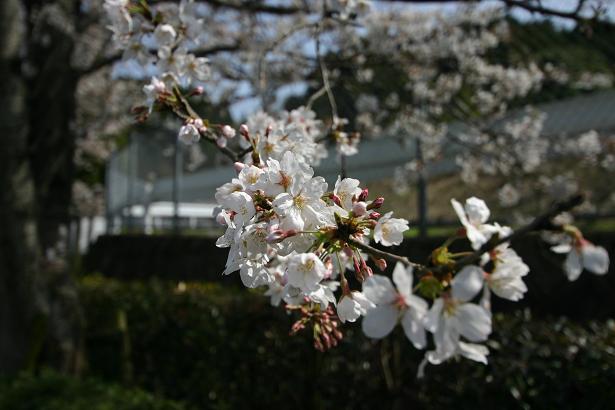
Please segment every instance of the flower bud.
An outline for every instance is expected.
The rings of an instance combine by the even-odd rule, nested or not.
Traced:
[[[289,237],[291,237],[297,234],[297,231],[290,229],[292,230],[285,231],[281,229],[275,229],[266,236],[266,242],[271,244],[280,242],[285,239]]]
[[[223,137],[218,137],[216,140],[216,145],[221,148],[222,148],[226,147],[227,143],[227,139]]]
[[[365,202],[361,201],[359,202],[354,202],[352,210],[355,216],[362,216],[366,213],[367,209],[367,205]]]
[[[241,124],[239,130],[241,135],[245,137],[247,139],[249,136],[249,130],[246,124]]]
[[[235,129],[234,129],[228,125],[226,125],[222,127],[222,133],[224,137],[229,139],[233,138],[236,134],[236,133]]]
[[[234,164],[234,168],[238,173],[245,168],[246,165],[240,162],[235,162]]]
[[[384,202],[384,198],[383,197],[379,197],[377,198],[367,206],[367,208],[368,210],[381,208],[380,207],[383,205]]]
[[[329,196],[330,199],[337,205],[341,207],[341,201],[339,197],[333,193],[332,192]]]
[[[373,258],[373,260],[376,265],[381,271],[385,271],[387,267],[387,263],[385,259],[381,258]]]
[[[224,210],[216,215],[216,222],[221,225],[226,225],[226,220],[224,217]]]
[[[370,220],[371,219],[374,220],[378,220],[381,216],[381,214],[375,211],[373,212],[369,215]]]
[[[368,188],[364,188],[359,195],[357,199],[359,200],[357,201],[365,201],[367,199],[368,195]]]

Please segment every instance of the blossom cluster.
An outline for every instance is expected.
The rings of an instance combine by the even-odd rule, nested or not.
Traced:
[[[142,66],[152,66],[157,74],[155,78],[159,83],[153,83],[158,92],[163,91],[161,79],[168,78],[185,87],[208,80],[210,76],[209,60],[192,52],[203,44],[204,22],[202,18],[198,18],[194,1],[182,0],[178,5],[166,4],[162,7],[150,7],[144,2],[135,3],[128,0],[105,0],[104,7],[108,16],[115,46],[123,51],[123,60],[135,60]]]
[[[343,337],[341,324],[360,320],[364,335],[377,340],[388,335],[399,323],[414,348],[426,350],[424,362],[436,365],[459,355],[486,364],[489,351],[484,343],[492,331],[490,301],[492,295],[512,301],[521,300],[527,291],[524,279],[530,269],[509,245],[512,229],[489,221],[490,211],[483,200],[473,197],[463,203],[450,201],[463,227],[431,253],[428,263],[421,265],[369,245],[371,240],[383,248],[401,244],[410,223],[390,212],[380,213],[385,199],[371,196],[358,179],[339,177],[332,187],[312,170],[327,154],[321,142],[330,136],[343,156],[357,153],[358,134],[344,132],[345,121],[334,114],[328,130],[310,109],[303,107],[274,116],[261,112],[252,116],[239,129],[201,119],[188,103],[188,97],[204,92],[198,85],[186,97],[181,91],[209,77],[208,60],[190,52],[203,43],[202,29],[204,24],[191,1],[151,8],[144,2],[134,3],[127,0],[104,0],[116,43],[127,57],[155,67],[156,74],[144,88],[148,104],[139,114],[145,117],[155,108],[168,108],[184,121],[177,138],[190,145],[204,136],[228,154],[230,141],[241,150],[231,154],[237,176],[216,190],[216,219],[225,229],[216,246],[229,249],[224,275],[237,272],[247,288],[265,287],[273,305],[284,303],[287,309],[301,315],[292,327],[291,334],[311,326],[315,347],[323,351],[336,345]],[[375,53],[390,53],[406,65],[411,102],[403,111],[403,124],[423,133],[423,147],[430,149],[426,159],[436,158],[448,127],[437,123],[450,103],[469,85],[478,89],[471,101],[482,114],[502,114],[508,100],[524,96],[541,83],[544,74],[537,67],[513,68],[490,64],[483,58],[487,49],[496,47],[502,26],[494,23],[499,12],[488,11],[464,14],[453,26],[444,25],[440,15],[416,25],[411,14],[377,14],[367,17],[368,48]],[[492,161],[482,159],[481,169],[507,171],[519,166],[526,171],[535,170],[547,151],[539,137],[544,116],[530,115],[504,125],[495,141],[481,127],[463,132],[457,137],[466,144],[482,145]],[[608,271],[608,252],[588,242],[576,228],[565,224],[554,237],[553,251],[567,254],[564,264],[569,280],[575,280],[584,269],[599,275]],[[363,8],[363,1],[334,1],[335,17],[346,21]],[[375,116],[380,110],[378,101],[365,95],[356,102]],[[459,72],[440,73],[436,67],[449,59],[459,66]],[[364,47],[358,36],[342,37],[343,48]],[[460,240],[469,242],[470,252],[452,253],[448,247]],[[389,94],[384,105],[392,109],[401,106],[399,94]],[[589,153],[595,152],[596,136],[589,135],[582,140]],[[386,272],[388,261],[396,261],[391,278],[373,271]],[[470,172],[479,168],[476,161],[465,163]],[[356,70],[368,83],[370,75],[364,70]],[[508,186],[507,199],[514,197],[514,188]],[[514,155],[507,149],[511,142],[515,143]],[[361,113],[356,122],[369,122]]]

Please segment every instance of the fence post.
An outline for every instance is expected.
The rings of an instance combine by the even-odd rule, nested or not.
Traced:
[[[419,233],[419,237],[424,238],[427,236],[428,221],[427,198],[427,188],[426,179],[424,171],[424,167],[423,156],[420,138],[416,137],[416,154],[418,178],[417,179],[417,203],[418,213]]]

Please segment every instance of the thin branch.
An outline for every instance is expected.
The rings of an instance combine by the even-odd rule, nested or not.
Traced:
[[[102,57],[96,60],[90,65],[82,69],[77,73],[81,76],[85,76],[93,73],[105,67],[120,61],[122,58],[122,53],[117,53],[109,56]],[[238,41],[238,43],[213,45],[213,46],[192,51],[193,54],[198,57],[204,57],[218,53],[223,52],[236,51],[240,49],[241,45]]]
[[[579,0],[574,10],[570,11],[564,11],[553,8],[549,8],[542,5],[541,2],[536,2],[525,0],[501,0],[499,1],[509,7],[521,8],[533,13],[573,20],[578,21],[585,21],[589,19],[583,17],[580,13],[586,0]],[[420,0],[379,0],[379,2],[419,3],[475,3],[487,2],[484,0]]]
[[[254,13],[258,13],[278,15],[292,15],[300,13],[305,13],[310,12],[308,8],[293,6],[270,5],[252,1],[241,2],[237,2],[217,0],[196,0],[199,2],[208,4],[214,7],[231,9],[239,11],[244,11]]]
[[[575,195],[564,201],[556,203],[546,212],[540,215],[528,224],[516,230],[511,234],[502,238],[493,241],[489,241],[476,251],[469,255],[457,261],[452,268],[444,267],[444,270],[455,271],[465,266],[473,263],[480,259],[482,255],[494,249],[498,246],[505,243],[510,242],[526,235],[531,232],[543,230],[548,230],[554,228],[551,221],[554,217],[568,211],[581,204],[584,200],[583,195]]]
[[[317,27],[315,39],[316,53],[318,64],[319,64],[322,77],[323,85],[327,94],[332,114],[333,119],[334,121],[338,118],[338,114],[336,101],[330,85],[327,67],[326,66],[321,54],[321,49],[320,36],[322,28],[322,24],[319,24]]]
[[[400,262],[407,266],[410,266],[414,268],[422,269],[426,268],[423,265],[416,263],[410,261],[407,257],[403,256],[380,250],[376,248],[354,239],[350,238],[348,242],[357,248],[362,250],[373,256],[376,256],[383,259],[396,262]]]
[[[422,274],[430,273],[443,274],[457,271],[467,265],[474,263],[480,259],[482,255],[491,251],[501,244],[507,243],[517,239],[535,231],[544,230],[549,230],[554,228],[551,221],[554,217],[564,212],[568,211],[582,203],[584,199],[582,195],[576,195],[564,201],[556,203],[547,211],[537,217],[530,223],[516,230],[511,234],[502,238],[489,241],[475,251],[451,265],[443,265],[432,267],[428,267],[411,261],[406,257],[383,251],[354,239],[349,239],[350,244],[374,256],[396,262],[400,262],[406,265],[414,268],[415,273]]]
[[[263,106],[266,106],[264,99],[264,91],[266,87],[267,80],[266,79],[266,71],[262,69],[267,55],[272,52],[291,36],[302,30],[307,28],[316,27],[319,23],[304,23],[293,27],[289,30],[277,38],[265,47],[260,54],[257,65],[257,72],[256,77],[257,79]]]

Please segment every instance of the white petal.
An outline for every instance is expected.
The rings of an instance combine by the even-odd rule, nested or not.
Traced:
[[[571,251],[573,249],[572,248],[571,244],[567,243],[562,243],[551,247],[550,249],[555,253],[567,253]]]
[[[412,315],[410,310],[406,310],[402,318],[401,323],[405,334],[412,343],[416,349],[423,349],[426,345],[426,334],[424,326]]]
[[[485,364],[487,364],[487,356],[489,352],[488,348],[482,345],[460,342],[458,352],[463,356],[471,360]]]
[[[368,311],[362,322],[362,329],[365,335],[371,338],[381,339],[390,333],[397,323],[398,315],[398,311],[393,305],[382,305]]]
[[[424,320],[424,324],[426,329],[433,333],[436,332],[439,326],[442,311],[444,303],[442,299],[438,297],[434,302],[430,310],[426,315]]]
[[[363,284],[363,294],[371,301],[377,305],[391,304],[396,299],[396,292],[389,278],[381,275],[371,275]]]
[[[484,277],[483,271],[480,267],[473,265],[467,265],[456,275],[452,281],[452,294],[454,298],[465,302],[469,301],[477,295],[483,287]]]
[[[413,276],[413,271],[412,267],[405,268],[401,262],[397,262],[392,275],[393,279],[399,293],[405,297],[406,297],[412,294]]]
[[[581,262],[578,252],[576,250],[572,250],[568,255],[564,263],[564,269],[570,281],[575,281],[579,277],[581,273],[583,268]]]
[[[442,363],[450,357],[450,354],[444,354],[443,352],[433,351],[428,351],[427,353],[426,351],[425,359],[430,363],[434,365],[438,365]]]
[[[609,265],[609,256],[607,252],[603,247],[595,246],[590,244],[583,246],[582,250],[583,266],[589,271],[595,274],[602,275],[607,273]]]
[[[436,350],[443,360],[453,355],[457,350],[459,341],[458,320],[454,317],[442,318],[442,322],[438,329],[434,335],[434,342],[436,346]]]
[[[491,317],[488,311],[481,307],[475,304],[466,303],[458,307],[455,315],[459,321],[459,331],[464,337],[473,342],[480,342],[486,340],[491,331]]]
[[[466,216],[464,207],[463,207],[461,203],[454,199],[451,199],[451,204],[460,221],[464,226],[469,225],[469,222]]]
[[[426,315],[428,310],[428,306],[427,302],[423,299],[415,295],[410,295],[405,298],[405,301],[409,308],[417,318],[421,318],[421,320],[424,320],[424,316]]]

